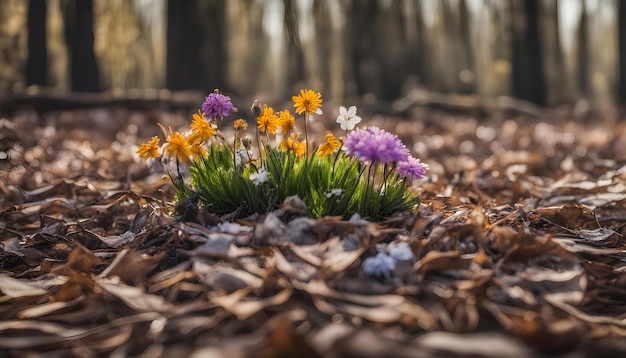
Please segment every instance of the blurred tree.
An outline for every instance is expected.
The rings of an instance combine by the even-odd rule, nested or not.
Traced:
[[[224,34],[225,4],[223,0],[210,1],[188,0],[167,0],[167,22],[166,87],[173,90],[195,89],[210,90],[217,88],[223,88],[225,84],[224,73],[224,61],[225,51]]]
[[[285,55],[287,59],[287,69],[286,73],[287,79],[287,83],[294,83],[302,80],[305,76],[304,65],[304,56],[301,44],[300,43],[300,35],[298,29],[298,22],[296,4],[290,0],[283,0],[284,8],[284,26],[286,38],[286,44]]]
[[[619,38],[619,82],[618,99],[622,104],[626,103],[626,2],[622,1],[618,1],[618,22],[619,32],[618,30]]]
[[[167,44],[168,42],[166,57],[166,87],[173,90],[178,90],[192,88],[203,88],[200,73],[198,73],[202,68],[198,54],[199,48],[201,44],[200,39],[200,27],[195,20],[197,13],[197,3],[194,1],[189,1],[169,0],[167,7]]]
[[[26,85],[38,85],[42,86],[46,84],[47,66],[46,24],[46,17],[47,9],[46,0],[29,0],[28,5],[28,16],[27,20],[28,32],[28,56],[26,66]]]
[[[96,92],[100,90],[98,69],[94,52],[93,9],[93,0],[67,0],[65,3],[65,36],[69,54],[69,66],[71,90],[81,92]]]
[[[224,60],[226,56],[225,34],[226,30],[225,15],[225,0],[215,0],[211,1],[200,1],[201,5],[200,7],[202,22],[204,25],[204,37],[205,45],[201,54],[201,65],[205,67],[208,73],[205,81],[207,89],[212,90],[216,88],[227,90],[227,84],[225,80],[225,67]]]
[[[540,0],[513,0],[511,8],[512,12],[512,32],[513,36],[512,49],[512,94],[518,98],[525,99],[540,105],[546,105],[547,93],[542,54],[540,31]]]
[[[580,91],[583,96],[589,94],[589,89],[588,68],[589,64],[588,53],[588,33],[587,24],[588,20],[586,3],[585,0],[581,0],[581,12],[577,35],[578,37],[578,44],[576,56],[577,56],[579,63],[577,76],[579,84]]]
[[[543,0],[542,5],[543,14],[542,19],[543,23],[542,30],[542,48],[544,52],[543,56],[547,90],[547,96],[546,101],[548,105],[559,105],[565,103],[569,103],[575,100],[574,91],[571,79],[566,75],[567,68],[563,51],[563,46],[561,42],[561,35],[559,25],[559,12],[560,0]]]

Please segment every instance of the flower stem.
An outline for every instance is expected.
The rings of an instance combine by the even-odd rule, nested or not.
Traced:
[[[338,160],[339,156],[341,153],[341,149],[339,149],[335,155],[334,158],[331,173],[331,177],[334,176],[334,175],[336,164]]]
[[[259,132],[258,126],[255,131],[256,135],[256,140],[259,153],[259,160],[262,166],[262,157],[261,146]]]
[[[368,195],[370,191],[370,180],[372,167],[374,167],[375,163],[376,162],[372,162],[368,167],[366,183],[365,192],[363,195],[362,199],[361,210],[364,211],[360,214],[364,215],[362,213],[370,211],[368,210],[364,210],[364,209],[368,202]]]
[[[388,170],[388,166],[386,163],[383,168],[383,180],[380,185],[379,190],[379,196],[382,192],[383,188],[386,188],[387,184],[387,182],[393,171],[394,170]]]
[[[305,111],[304,122],[305,140],[305,154],[308,159],[308,133],[307,124],[309,116],[309,112],[307,111]]]
[[[237,143],[238,137],[237,139],[238,130],[235,130],[233,146],[233,167],[236,172],[237,170],[236,160],[237,152]]]

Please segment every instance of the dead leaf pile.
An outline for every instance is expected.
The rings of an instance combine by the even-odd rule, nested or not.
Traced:
[[[146,114],[104,109],[37,116],[28,111],[0,121],[2,183],[0,213],[0,351],[17,355],[40,354],[63,356],[144,356],[207,355],[234,357],[378,357],[489,356],[533,357],[545,355],[617,354],[626,352],[626,254],[623,236],[626,232],[626,125],[613,123],[592,126],[572,121],[541,121],[524,118],[480,121],[433,112],[425,113],[420,120],[384,121],[379,125],[401,133],[431,168],[428,179],[418,185],[423,202],[417,211],[376,223],[359,217],[311,219],[302,215],[302,203],[293,197],[274,213],[233,221],[200,210],[189,202],[172,205],[173,189],[157,170],[148,170],[132,156],[133,145],[152,134],[142,131],[148,121],[177,122],[177,116],[163,112]],[[384,258],[373,271],[364,270],[364,262]],[[102,137],[91,138],[99,127]]]

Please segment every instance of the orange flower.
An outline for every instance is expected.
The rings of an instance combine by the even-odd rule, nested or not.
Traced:
[[[166,140],[167,144],[164,150],[166,155],[170,158],[174,158],[174,157],[183,162],[190,162],[191,151],[189,143],[187,139],[179,132],[175,132],[173,133],[171,128],[169,128],[169,134]]]
[[[193,158],[200,158],[204,157],[208,155],[207,149],[203,147],[200,143],[196,141],[195,143],[191,145],[190,150],[191,153]]]
[[[302,157],[305,153],[306,148],[305,146],[305,142],[299,141],[294,141],[292,145],[292,150],[296,155],[298,157]]]
[[[191,125],[192,134],[188,139],[189,143],[195,143],[196,141],[205,142],[216,134],[217,132],[205,118],[203,114],[198,109],[198,113],[193,114],[193,121]]]
[[[315,113],[322,104],[321,93],[311,90],[307,89],[303,89],[298,96],[293,96],[292,99],[294,103],[295,111],[297,114],[301,114],[304,112],[311,113]]]
[[[285,135],[287,135],[290,131],[290,130],[294,128],[295,124],[295,119],[291,114],[289,110],[284,110],[279,113],[279,125],[281,129],[281,133]]]
[[[257,123],[258,129],[264,132],[271,134],[275,134],[278,127],[279,118],[274,114],[273,108],[266,105],[264,105],[261,115],[257,119]]]
[[[159,137],[155,136],[147,143],[142,144],[136,152],[145,162],[152,158],[157,158],[159,155],[159,145],[160,141]]]
[[[246,121],[240,118],[240,119],[235,120],[233,125],[235,130],[246,130],[248,129],[248,125]]]
[[[341,146],[341,144],[339,140],[332,134],[329,133],[325,135],[325,140],[323,144],[319,147],[317,154],[320,156],[327,156],[332,154],[336,152]]]
[[[280,142],[279,147],[281,150],[285,151],[292,150],[299,158],[305,154],[305,143],[300,140],[296,134],[292,134],[292,135],[284,139]]]

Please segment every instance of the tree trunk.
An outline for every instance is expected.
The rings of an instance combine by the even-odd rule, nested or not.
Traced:
[[[626,3],[623,1],[618,1],[618,25],[619,29],[618,33],[619,43],[619,83],[618,98],[621,104],[626,104]]]
[[[588,65],[589,67],[587,27],[588,19],[585,0],[581,0],[581,6],[582,6],[579,26],[578,31],[578,46],[577,50],[578,66],[578,70],[577,74],[581,95],[584,96],[589,95]],[[621,1],[619,1],[621,7]]]
[[[204,2],[195,0],[169,0],[167,4],[167,22],[166,87],[173,90],[198,89],[210,91],[216,88],[223,89],[225,81],[224,68],[225,44],[223,38],[225,11],[225,5],[223,1]]]
[[[46,84],[47,68],[46,24],[46,17],[47,9],[46,0],[29,0],[28,5],[28,57],[26,65],[26,85],[38,85],[42,86]]]
[[[218,87],[221,90],[226,90],[224,58],[226,58],[226,45],[224,39],[226,11],[225,4],[225,0],[215,0],[211,1],[202,1],[199,3],[201,7],[199,13],[198,21],[202,25],[202,38],[203,42],[201,48],[205,50],[200,52],[200,67],[206,74],[204,81],[204,86],[200,87],[211,91]],[[181,1],[179,0],[170,0],[173,1]]]
[[[196,1],[190,0],[169,0],[167,4],[167,31],[166,38],[167,42],[166,59],[166,87],[172,90],[195,89],[205,89],[206,85],[202,81],[206,74],[206,67],[201,67],[199,54],[201,43],[200,39],[201,35],[200,30],[201,30],[196,21],[197,10],[197,5]]]
[[[96,92],[100,90],[99,77],[98,69],[94,52],[93,9],[93,0],[68,0],[66,4],[65,13],[65,36],[69,54],[70,81],[72,90],[79,92]]]
[[[565,103],[569,103],[575,100],[571,80],[567,75],[567,69],[566,60],[564,56],[559,26],[559,0],[544,1],[543,5],[545,24],[542,32],[544,43],[544,59],[546,60],[545,71],[548,91],[547,102],[550,106],[559,105]]]
[[[354,75],[358,95],[370,93],[380,96],[381,79],[380,68],[376,62],[374,50],[377,44],[375,43],[376,33],[375,21],[378,10],[377,1],[372,1],[354,0],[352,12],[349,14],[353,44],[352,60],[355,75]]]
[[[512,60],[512,91],[514,96],[533,102],[540,105],[546,105],[546,83],[542,58],[539,23],[540,15],[540,0],[515,0],[511,6],[512,12],[513,37]]]

